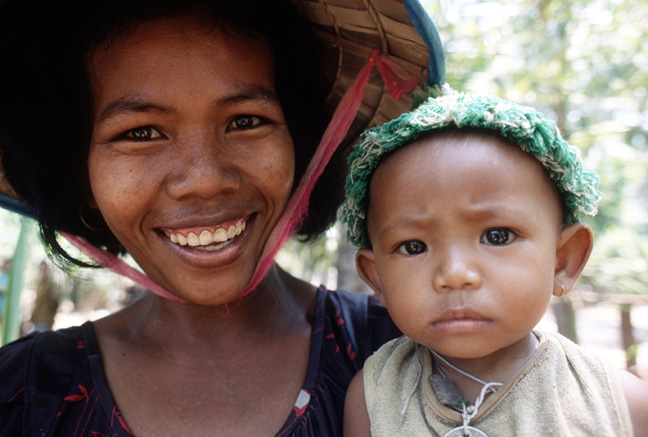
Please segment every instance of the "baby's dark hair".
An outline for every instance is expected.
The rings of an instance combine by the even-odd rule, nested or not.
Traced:
[[[295,147],[295,188],[304,173],[331,115],[324,103],[331,84],[326,82],[322,52],[307,23],[299,17],[290,0],[43,0],[3,0],[0,4],[0,154],[5,175],[19,197],[29,205],[40,225],[41,236],[49,253],[64,264],[85,264],[65,251],[57,242],[57,232],[64,232],[84,237],[94,245],[115,254],[123,253],[125,249],[109,230],[93,231],[83,224],[81,215],[90,193],[87,162],[92,126],[91,110],[92,100],[87,72],[87,60],[95,49],[133,31],[140,23],[153,19],[198,13],[231,34],[267,39],[274,50],[276,87]],[[337,210],[342,201],[345,163],[341,156],[334,156],[312,193],[308,216],[297,234],[305,239],[313,239],[320,235],[335,221]]]

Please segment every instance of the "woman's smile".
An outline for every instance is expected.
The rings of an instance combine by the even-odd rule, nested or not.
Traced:
[[[214,227],[199,227],[180,229],[162,229],[167,238],[173,243],[183,246],[188,246],[199,250],[214,251],[227,246],[245,230],[248,217],[228,222],[222,224]]]

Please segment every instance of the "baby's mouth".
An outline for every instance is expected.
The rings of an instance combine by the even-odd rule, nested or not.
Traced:
[[[180,246],[188,246],[194,249],[209,251],[215,251],[223,248],[232,243],[246,228],[247,217],[224,223],[215,227],[180,229],[161,229],[171,242]]]

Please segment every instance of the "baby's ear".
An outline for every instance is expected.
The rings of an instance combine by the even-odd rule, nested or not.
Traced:
[[[384,307],[385,304],[379,278],[376,267],[374,254],[371,249],[360,249],[356,255],[356,265],[359,275],[372,289]]]
[[[561,295],[571,291],[584,268],[589,258],[593,245],[593,234],[591,229],[588,225],[578,222],[563,228],[561,232],[557,247],[555,273],[555,287],[554,294],[556,294],[556,290],[560,290]],[[561,286],[565,288],[561,291]]]

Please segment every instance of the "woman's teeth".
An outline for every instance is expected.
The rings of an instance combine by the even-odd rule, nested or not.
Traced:
[[[228,229],[219,228],[212,232],[207,229],[202,230],[198,235],[196,232],[189,232],[186,236],[180,233],[175,233],[165,230],[164,233],[173,243],[183,246],[188,246],[200,249],[216,250],[226,245],[221,244],[238,236],[245,230],[246,222],[242,220],[233,225],[230,225]]]

